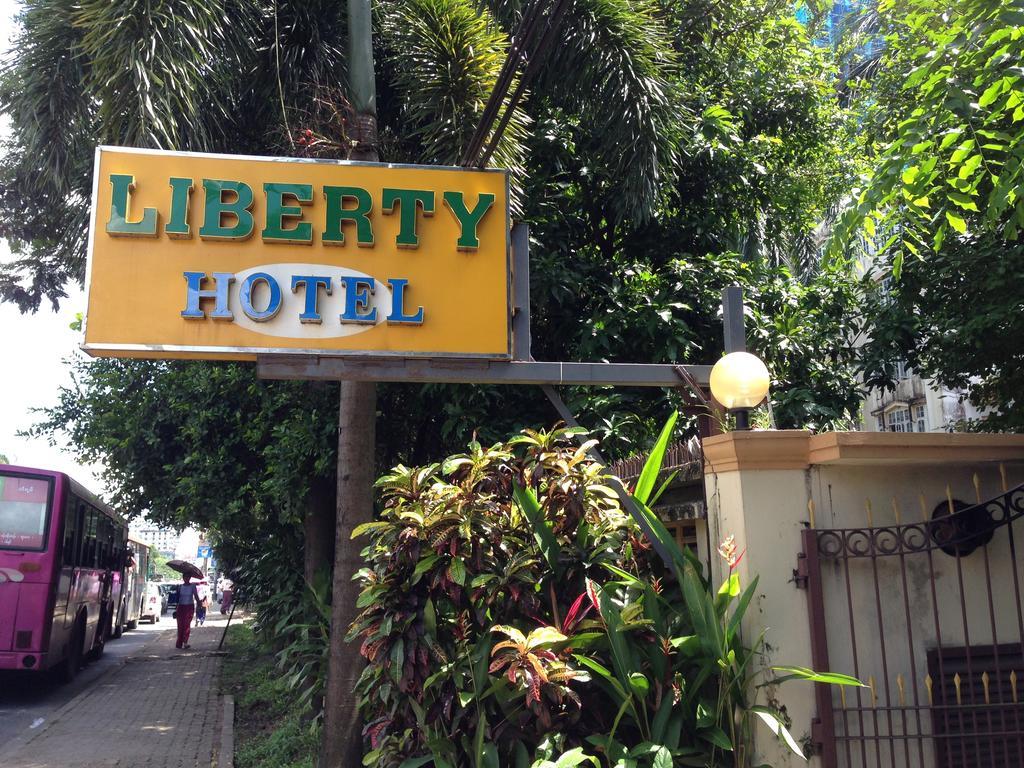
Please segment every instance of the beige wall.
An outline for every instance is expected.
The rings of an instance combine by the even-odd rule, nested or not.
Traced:
[[[854,433],[813,437],[803,432],[752,432],[718,436],[705,441],[708,522],[712,545],[732,534],[746,554],[738,570],[747,584],[755,573],[760,575],[758,596],[743,628],[748,639],[767,628],[765,664],[812,666],[807,591],[795,588],[793,573],[801,547],[801,532],[810,522],[808,503],[813,501],[816,528],[868,527],[868,502],[873,525],[895,524],[894,498],[904,524],[921,520],[919,494],[923,494],[928,513],[945,498],[947,483],[954,497],[974,502],[973,475],[978,474],[983,500],[999,494],[1003,485],[997,465],[1003,461],[1011,487],[1024,481],[1024,437],[1008,436]],[[933,571],[944,647],[964,644],[960,582],[962,576],[971,645],[993,643],[984,554],[980,551],[959,561],[940,552],[907,555],[901,568],[900,557],[849,560],[850,605],[847,601],[847,570],[834,561],[821,560],[831,670],[874,679],[879,706],[885,703],[887,679],[890,702],[898,705],[897,674],[903,677],[905,702],[926,701],[924,680],[927,649],[937,645],[931,587]],[[813,686],[793,681],[766,695],[776,695],[792,720],[791,732],[798,741],[808,742],[815,709]],[[1019,640],[1013,591],[995,589],[993,596],[997,640]],[[987,551],[992,584],[1013,584],[1006,536],[996,536]],[[804,764],[767,736],[756,743],[762,760],[778,766]],[[903,742],[897,742],[896,761],[890,761],[885,740],[876,755],[872,744],[868,762],[901,765],[907,763]],[[903,732],[902,714],[893,715],[893,733]],[[910,752],[912,765],[920,762],[916,738]],[[883,733],[888,726],[888,714],[878,712]],[[718,579],[728,567],[715,558]],[[915,715],[911,715],[906,730],[916,734]],[[883,637],[888,669],[881,669]],[[851,650],[855,633],[857,662]],[[847,692],[851,705],[857,695]],[[926,744],[925,760],[932,759]]]

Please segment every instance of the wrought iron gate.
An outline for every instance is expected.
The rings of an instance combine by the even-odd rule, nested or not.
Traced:
[[[1015,522],[1024,516],[1024,485],[972,507],[951,498],[930,512],[922,499],[916,522],[904,523],[905,516],[893,501],[894,525],[873,526],[871,507],[867,506],[867,528],[815,529],[813,506],[810,529],[804,531],[797,580],[808,589],[814,668],[852,674],[868,686],[858,689],[816,685],[817,718],[812,735],[824,768],[911,768],[1024,768],[1024,607],[1021,602],[1022,573],[1015,540]]]

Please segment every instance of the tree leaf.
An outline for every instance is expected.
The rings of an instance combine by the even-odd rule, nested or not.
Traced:
[[[549,524],[545,519],[541,508],[532,490],[515,484],[513,491],[515,501],[529,522],[540,552],[556,577],[561,573],[560,563],[561,551]]]
[[[448,570],[448,576],[453,582],[461,586],[465,585],[466,571],[463,559],[456,557],[451,560]]]
[[[796,679],[805,681],[847,686],[866,687],[861,681],[854,677],[838,673],[826,672],[817,672],[807,668],[787,666],[774,666],[770,668],[774,671],[790,673],[785,676],[774,680],[775,683]]]
[[[633,496],[641,503],[647,505],[662,465],[663,460],[678,417],[678,412],[673,411],[664,425],[659,436],[646,461],[637,481]]]
[[[775,735],[780,737],[795,754],[804,759],[806,759],[799,745],[792,736],[783,724],[775,712],[765,707],[759,706],[754,706],[751,709],[768,727]]]
[[[945,214],[946,218],[954,230],[962,234],[966,232],[967,228],[966,220],[951,211],[947,210]]]

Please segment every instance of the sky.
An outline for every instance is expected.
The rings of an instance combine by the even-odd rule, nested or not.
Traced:
[[[31,409],[53,405],[57,402],[59,387],[72,383],[70,373],[63,361],[78,353],[80,333],[69,328],[77,313],[85,311],[85,296],[76,284],[68,287],[69,297],[61,301],[60,310],[55,313],[46,301],[35,315],[21,315],[14,304],[0,302],[0,433],[0,451],[11,463],[66,472],[96,492],[104,491],[96,477],[96,467],[81,466],[72,454],[50,445],[44,440],[19,437],[16,433],[29,427],[40,418]],[[19,5],[11,0],[0,0],[0,44],[6,56],[14,27],[13,18]],[[7,243],[0,239],[0,262],[9,262],[12,257]],[[7,133],[7,126],[0,123],[0,132]]]

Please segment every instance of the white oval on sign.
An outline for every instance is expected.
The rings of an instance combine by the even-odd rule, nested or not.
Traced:
[[[385,321],[391,310],[392,297],[389,286],[362,272],[334,265],[294,263],[259,265],[237,273],[230,289],[230,305],[237,325],[261,334],[278,337],[313,339],[351,336],[365,331]],[[281,291],[281,307],[274,317],[266,321],[254,321],[243,312],[240,297],[241,286],[247,278],[256,273],[264,273],[276,281]],[[373,282],[373,292],[366,307],[359,306],[359,315],[368,315],[377,310],[374,322],[354,323],[342,323],[339,318],[346,309],[346,289],[341,276],[366,278]],[[330,278],[331,291],[329,295],[322,287],[317,288],[316,310],[322,319],[320,323],[302,322],[299,317],[307,308],[307,290],[312,294],[314,287],[310,280],[291,291],[292,279],[297,276]],[[251,296],[252,306],[258,311],[267,309],[271,291],[264,280],[254,282]]]

